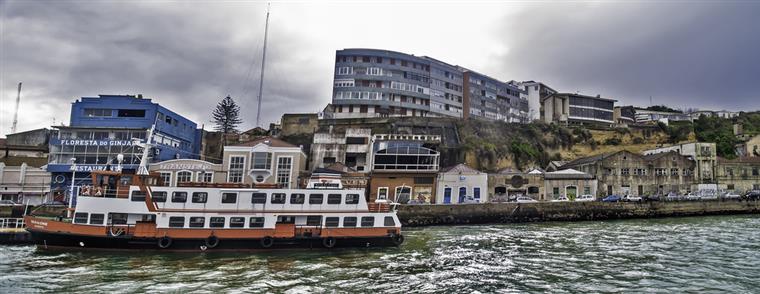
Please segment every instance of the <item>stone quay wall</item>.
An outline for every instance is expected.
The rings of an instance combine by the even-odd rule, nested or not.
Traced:
[[[593,202],[557,202],[458,204],[412,205],[403,205],[399,208],[398,215],[403,225],[408,227],[419,226],[442,225],[498,223],[510,223],[556,221],[581,221],[682,216],[717,215],[728,214],[749,214],[760,213],[760,201],[754,200],[717,200],[713,201],[637,202],[621,202],[615,203]]]

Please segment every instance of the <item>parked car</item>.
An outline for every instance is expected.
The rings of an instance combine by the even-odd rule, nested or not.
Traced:
[[[665,198],[666,201],[675,201],[682,200],[682,196],[675,193],[669,193]]]
[[[557,199],[552,200],[551,202],[566,202],[570,200],[567,197],[563,196],[562,196]]]
[[[602,202],[617,202],[621,201],[621,197],[617,195],[610,195],[602,199]]]
[[[521,197],[517,197],[516,202],[519,203],[532,203],[539,202],[534,199],[529,197],[523,196],[519,196]]]
[[[628,202],[641,202],[642,200],[642,198],[638,196],[630,195],[626,195],[624,196],[623,196],[622,200]]]
[[[580,202],[584,202],[595,201],[595,197],[589,194],[583,194],[585,195],[581,195],[575,199],[575,201]]]
[[[0,206],[17,206],[22,204],[18,204],[10,200],[0,200]]]
[[[663,198],[659,195],[644,195],[646,196],[642,197],[644,201],[660,201],[661,198]]]
[[[702,198],[698,195],[696,195],[691,193],[687,193],[684,198],[686,199],[684,200],[694,201],[699,200]]]
[[[721,198],[728,199],[740,199],[741,197],[742,196],[733,192],[727,192],[722,195],[721,194]]]
[[[743,197],[749,200],[756,200],[760,199],[760,190],[751,190]]]

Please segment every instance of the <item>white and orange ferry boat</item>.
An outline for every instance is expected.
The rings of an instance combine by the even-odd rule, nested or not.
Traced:
[[[343,189],[339,177],[327,174],[316,174],[310,179],[306,189],[252,188],[237,184],[189,183],[175,187],[163,186],[158,175],[148,173],[143,160],[138,171],[92,171],[93,187],[81,191],[76,199],[76,205],[70,208],[66,216],[44,216],[32,214],[24,218],[27,228],[36,244],[43,248],[63,248],[155,250],[238,250],[292,247],[325,248],[359,246],[398,246],[404,241],[399,220],[396,215],[396,204],[384,202],[368,203],[363,189]]]

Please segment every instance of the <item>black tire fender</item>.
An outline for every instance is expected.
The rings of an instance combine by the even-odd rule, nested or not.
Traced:
[[[206,247],[210,248],[214,248],[218,246],[220,242],[219,238],[214,235],[211,235],[204,240],[205,244]]]
[[[404,235],[400,234],[392,234],[391,237],[391,239],[394,245],[399,246],[405,241],[405,239]]]
[[[173,241],[172,240],[170,237],[166,236],[164,236],[157,241],[157,244],[160,248],[165,249],[171,246]]]
[[[332,248],[336,245],[337,241],[334,237],[327,237],[322,239],[322,245],[327,248]]]
[[[270,236],[266,236],[260,240],[260,245],[264,248],[271,248],[274,243],[274,239]]]

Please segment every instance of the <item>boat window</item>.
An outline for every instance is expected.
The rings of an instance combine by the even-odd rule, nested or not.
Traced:
[[[163,191],[154,191],[151,193],[152,197],[152,201],[155,202],[166,202],[167,198],[167,192]]]
[[[357,223],[357,217],[344,217],[343,223],[343,227],[356,227]]]
[[[229,204],[233,204],[237,202],[237,193],[222,193],[222,197],[221,202],[224,203]]]
[[[132,191],[131,196],[131,201],[138,202],[144,202],[146,197],[146,193],[138,190],[134,190],[136,191]]]
[[[286,194],[282,193],[273,193],[271,199],[271,203],[274,204],[284,204],[286,199]]]
[[[305,200],[305,194],[295,193],[290,195],[290,204],[304,204]]]
[[[224,227],[225,223],[225,218],[223,217],[210,217],[210,220],[209,227]]]
[[[206,203],[208,194],[207,192],[193,192],[192,195],[192,203]]]
[[[374,225],[374,221],[375,221],[373,216],[367,216],[361,218],[361,226],[364,227],[373,227]]]
[[[86,224],[88,219],[88,213],[77,213],[75,214],[74,223],[82,224]]]
[[[132,176],[123,176],[119,178],[121,179],[120,180],[119,184],[122,186],[127,186],[132,184]]]
[[[185,203],[186,201],[187,196],[187,192],[173,192],[171,202],[176,203]]]
[[[339,217],[326,217],[325,220],[325,226],[328,227],[338,227],[339,223]]]
[[[264,227],[265,220],[264,217],[250,217],[249,222],[250,220],[249,227],[253,228],[256,227]]]
[[[396,226],[394,218],[391,216],[386,216],[384,219],[384,226],[391,227]]]
[[[90,224],[96,224],[100,225],[104,223],[104,214],[92,214],[90,217]]]
[[[359,194],[347,194],[346,197],[345,203],[348,204],[358,204],[359,202]]]
[[[229,227],[232,228],[241,228],[245,226],[245,218],[243,217],[231,217]]]
[[[110,224],[115,225],[122,225],[127,224],[127,218],[128,218],[126,213],[109,213],[109,220]]]
[[[169,220],[169,227],[184,227],[185,219],[184,217],[180,217],[174,216],[176,217],[170,217]]]
[[[253,193],[252,196],[252,203],[255,204],[264,204],[266,203],[267,195],[266,193]]]
[[[320,216],[307,216],[306,225],[309,226],[317,226],[321,225],[321,221],[322,217]]]
[[[309,204],[322,204],[323,202],[323,194],[310,194],[309,197]]]
[[[340,194],[328,194],[327,204],[340,204],[341,202],[342,195]]]
[[[194,228],[201,228],[205,227],[205,217],[190,217],[189,220],[189,227]]]

